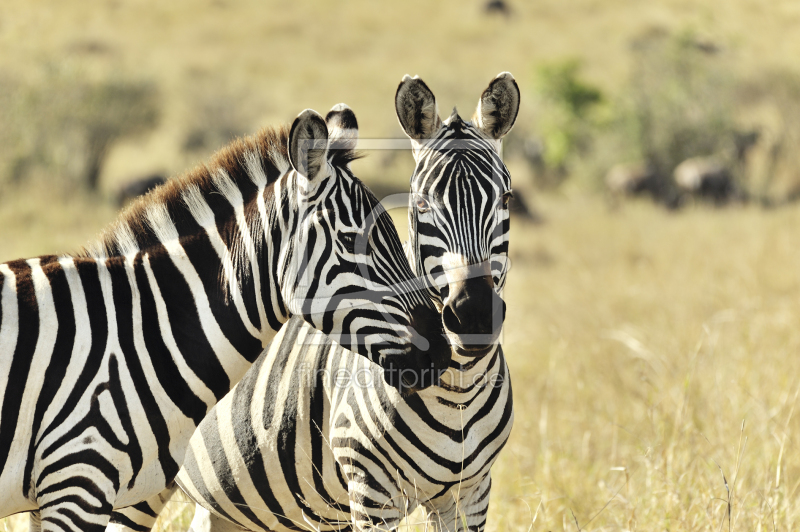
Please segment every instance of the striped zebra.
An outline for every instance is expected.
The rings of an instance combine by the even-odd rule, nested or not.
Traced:
[[[113,508],[127,507],[161,492],[177,474],[193,431],[213,405],[239,380],[291,314],[300,317],[386,369],[386,380],[408,392],[401,381],[413,374],[416,389],[423,385],[431,364],[445,368],[451,353],[436,321],[438,315],[405,261],[398,235],[387,215],[372,212],[378,201],[349,170],[358,126],[351,110],[340,104],[325,119],[310,109],[300,114],[289,129],[266,129],[255,137],[237,141],[216,155],[210,164],[169,183],[133,204],[99,240],[77,256],[48,256],[0,263],[0,516],[32,510],[31,529],[98,531],[106,528]]]
[[[198,505],[191,528],[192,532],[251,530],[280,532],[301,530],[328,531],[377,527],[395,529],[402,518],[421,504],[436,529],[480,531],[485,527],[491,483],[490,469],[509,436],[513,421],[511,385],[499,337],[506,306],[498,294],[506,281],[508,248],[510,177],[499,155],[500,139],[511,129],[519,109],[519,91],[512,75],[503,72],[483,91],[473,123],[463,121],[455,111],[444,123],[439,119],[434,96],[421,79],[405,77],[397,90],[396,106],[401,125],[412,139],[417,166],[411,181],[410,230],[411,262],[430,283],[431,295],[435,297],[453,350],[450,365],[438,384],[406,397],[382,383],[380,366],[354,354],[293,318],[240,382],[205,418],[192,437],[177,483]]]

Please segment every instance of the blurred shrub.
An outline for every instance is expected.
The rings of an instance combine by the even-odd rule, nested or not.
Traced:
[[[782,70],[769,70],[750,77],[738,85],[738,99],[743,107],[757,110],[760,117],[759,126],[760,137],[758,150],[753,155],[753,161],[748,161],[748,178],[753,196],[765,204],[773,204],[785,201],[800,201],[800,152],[796,148],[800,143],[800,77],[799,73]]]
[[[183,151],[194,158],[211,153],[225,145],[235,138],[246,134],[251,128],[251,117],[256,114],[255,110],[258,106],[249,101],[246,93],[236,93],[229,88],[219,85],[219,81],[203,78],[190,89],[186,96],[190,107],[182,147]]]
[[[736,130],[734,114],[736,110],[735,93],[735,80],[716,45],[698,40],[690,31],[672,36],[656,30],[636,40],[632,46],[634,63],[630,82],[626,96],[620,104],[621,131],[635,150],[637,156],[648,163],[667,181],[678,164],[692,157],[724,153],[732,141]]]
[[[606,95],[581,76],[581,63],[573,58],[544,65],[536,69],[535,98],[537,102],[535,136],[521,132],[508,143],[509,153],[521,153],[532,165],[537,188],[555,188],[577,175],[579,186],[600,188],[609,169],[624,163],[648,169],[653,181],[647,191],[657,200],[673,205],[681,199],[672,175],[676,167],[688,159],[705,156],[717,161],[731,177],[738,198],[757,197],[769,188],[777,167],[788,165],[800,169],[800,156],[795,164],[787,161],[788,147],[800,141],[800,77],[774,75],[756,78],[748,86],[738,77],[732,53],[687,31],[674,34],[652,29],[633,41],[630,48],[632,64],[629,80],[618,94]],[[768,100],[789,111],[772,129],[772,148],[763,172],[771,177],[760,179],[758,188],[751,183],[752,165],[747,164],[746,157],[753,146],[762,141],[760,132],[767,127],[748,118],[745,127],[743,108],[748,97],[751,105]]]
[[[540,105],[538,129],[541,139],[529,139],[523,147],[529,160],[534,162],[537,185],[543,188],[557,187],[569,174],[573,163],[576,158],[587,154],[590,150],[596,124],[595,109],[603,100],[603,95],[598,88],[581,79],[580,74],[581,62],[574,58],[541,66],[537,69],[535,88]]]
[[[38,84],[26,84],[9,80],[0,80],[0,121],[3,125],[0,149],[2,180],[16,182],[23,180],[38,171],[64,178],[92,190],[97,189],[102,168],[111,147],[122,138],[144,133],[154,128],[158,121],[160,113],[158,94],[154,86],[148,83],[118,80],[105,80],[98,82],[86,82],[66,74],[51,72]]]

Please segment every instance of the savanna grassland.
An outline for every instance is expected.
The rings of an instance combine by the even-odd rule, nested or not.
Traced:
[[[505,295],[508,305],[504,344],[512,374],[517,420],[509,443],[494,469],[488,530],[795,530],[800,522],[800,336],[800,208],[795,204],[769,210],[753,204],[716,209],[695,204],[673,213],[644,201],[609,203],[595,188],[569,186],[528,197],[545,223],[512,222],[511,271]],[[342,100],[357,112],[363,139],[400,136],[391,98],[403,73],[420,74],[437,94],[442,115],[455,105],[469,117],[483,87],[501,70],[514,72],[524,95],[517,131],[536,131],[540,113],[533,92],[536,65],[572,57],[581,59],[583,76],[607,94],[623,92],[631,69],[630,42],[647,31],[692,31],[727,50],[740,79],[758,80],[763,72],[793,68],[800,53],[800,3],[737,0],[644,2],[616,0],[511,2],[511,17],[485,15],[480,1],[430,3],[170,1],[130,0],[49,2],[32,0],[0,6],[0,103],[14,90],[16,107],[4,109],[0,153],[28,164],[24,179],[0,181],[0,260],[77,249],[115,217],[114,190],[123,181],[155,171],[174,175],[201,162],[232,135],[251,132],[263,125],[289,121],[306,107],[323,112]],[[60,130],[58,100],[72,84],[108,81],[148,85],[159,102],[158,120],[110,146],[96,192],[82,191],[71,157],[81,144],[60,146],[46,161],[30,161],[40,135]],[[411,154],[369,153],[352,168],[368,182],[403,187],[412,170]],[[175,499],[159,523],[159,530],[187,530],[192,506]],[[531,192],[531,169],[511,151],[508,159],[515,187]],[[23,530],[28,523],[23,515],[1,520],[5,530]],[[741,113],[744,120],[767,115],[777,111],[756,106]],[[589,174],[574,177],[579,184],[598,179]]]

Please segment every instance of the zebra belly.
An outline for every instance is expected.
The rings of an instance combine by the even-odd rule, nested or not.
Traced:
[[[36,402],[24,399],[7,462],[0,479],[0,514],[7,515],[21,511],[33,510],[48,501],[47,496],[39,497],[49,487],[70,478],[89,478],[101,492],[112,496],[111,504],[120,507],[138,502],[162,490],[167,482],[144,411],[138,401],[123,361],[109,353],[104,359],[97,374],[79,397],[70,403],[69,413],[62,408],[67,401],[66,396],[75,383],[73,379],[67,378],[44,413],[40,428],[33,441],[31,435],[33,412]],[[186,445],[194,427],[190,420],[180,416],[171,424],[177,433],[182,423],[185,437],[171,442],[175,452]],[[113,463],[113,472],[107,468]]]
[[[63,403],[55,402],[47,412],[36,446],[33,475],[39,485],[36,491],[40,492],[66,477],[87,476],[105,493],[114,495],[110,501],[113,507],[121,507],[136,503],[161,491],[166,485],[164,466],[160,460],[161,449],[154,435],[123,358],[109,352],[105,357],[97,374],[65,418],[58,407]],[[171,435],[169,453],[172,459],[179,460],[193,430],[193,423],[174,408],[165,409],[160,413],[173,415],[167,418]],[[73,463],[69,456],[83,456],[80,462]]]

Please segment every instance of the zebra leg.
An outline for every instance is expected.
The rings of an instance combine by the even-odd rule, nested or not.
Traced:
[[[491,474],[487,473],[483,480],[477,488],[472,491],[469,497],[462,501],[462,510],[459,522],[459,526],[466,525],[466,529],[472,532],[482,532],[485,528],[489,503],[491,484]]]
[[[32,511],[29,515],[29,532],[41,532],[42,528],[41,515],[39,511]]]
[[[477,486],[462,495],[457,505],[454,497],[448,497],[430,511],[430,520],[435,531],[462,532],[483,532],[486,524],[486,519],[489,503],[489,498],[491,486],[491,476],[489,472]],[[450,493],[459,489],[454,487]]]
[[[106,529],[107,532],[149,532],[154,526],[159,515],[177,488],[177,486],[173,481],[165,490],[153,497],[132,506],[116,510],[112,513],[109,525]]]
[[[189,528],[189,532],[242,532],[242,528],[225,519],[221,518],[210,512],[197,503],[194,516]]]
[[[348,485],[352,523],[354,532],[372,532],[376,529],[389,531],[396,530],[402,519],[414,509],[408,506],[414,503],[403,496],[401,492],[394,483],[382,482],[350,465],[348,473],[349,480]],[[392,498],[391,492],[398,494]]]
[[[68,479],[63,483],[53,486],[53,491],[45,496],[38,499],[41,531],[46,532],[104,532],[111,516],[112,504],[107,500],[99,499],[108,495],[98,491],[84,490],[85,484],[79,479]],[[31,516],[31,525],[34,525],[36,518]]]

